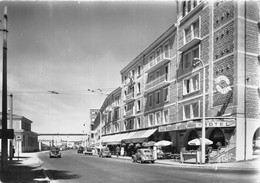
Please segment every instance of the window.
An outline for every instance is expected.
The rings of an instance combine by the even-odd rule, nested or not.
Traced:
[[[183,59],[183,70],[184,70],[191,67],[194,60],[194,58],[199,58],[199,47],[197,47],[193,49],[187,53],[184,54]]]
[[[116,109],[114,112],[114,120],[117,120],[119,117],[119,109]]]
[[[127,76],[125,76],[124,79],[124,84],[128,83],[127,82]]]
[[[160,91],[157,91],[156,94],[155,98],[156,104],[159,104],[160,102]]]
[[[185,110],[183,110],[184,114],[184,119],[190,119],[194,118],[199,117],[199,102],[195,102],[190,104],[184,105],[183,109]]]
[[[154,126],[154,118],[153,114],[149,114],[148,117],[148,126]]]
[[[165,46],[164,44],[164,57],[167,58],[169,57],[169,47],[167,43]]]
[[[133,79],[134,79],[135,75],[135,70],[133,70],[129,73],[129,77]]]
[[[169,87],[167,87],[163,89],[164,93],[163,91],[163,98],[164,102],[170,101],[169,100]]]
[[[124,94],[124,99],[126,99],[127,95],[127,91],[125,89]]]
[[[160,70],[157,70],[156,73],[156,78],[159,78],[160,76]]]
[[[127,121],[125,121],[124,124],[124,131],[128,130],[127,129]]]
[[[184,30],[184,38],[185,44],[187,43],[196,37],[199,37],[199,20],[196,21],[186,28]]]
[[[119,132],[119,124],[117,123],[115,124],[114,125],[115,132]]]
[[[187,94],[194,92],[199,90],[199,74],[197,74],[195,75],[190,78],[184,80],[184,88],[183,93],[184,95]]]
[[[139,83],[141,82],[137,83],[137,94],[140,94],[141,92],[141,83]]]
[[[153,94],[150,94],[148,100],[149,103],[149,107],[153,106]]]
[[[139,117],[137,118],[136,119],[136,129],[142,128],[141,127],[141,118]]]
[[[185,1],[183,3],[182,10],[183,18],[186,14],[186,2]]]
[[[156,112],[155,115],[155,125],[157,125],[161,124],[161,112],[159,111],[160,112]]]
[[[164,112],[163,110],[163,123],[169,123],[169,110],[165,110]]]
[[[168,75],[169,73],[168,69],[169,71],[168,67],[170,66],[167,65],[164,67],[165,71],[165,78],[166,76],[165,80],[168,81],[169,79]]]
[[[153,81],[153,74],[149,74],[148,77],[148,83],[152,81]]]
[[[126,130],[130,130],[134,129],[134,119],[131,119],[125,122],[126,128]]]
[[[137,103],[137,111],[140,111],[141,109],[141,100],[138,100]]]
[[[156,53],[156,60],[159,61],[160,61],[161,54],[161,50],[157,50]]]
[[[141,68],[140,64],[137,68],[137,75],[140,76],[141,74]]]
[[[154,60],[154,56],[152,54],[149,58],[149,65],[151,68],[154,64],[153,62]]]

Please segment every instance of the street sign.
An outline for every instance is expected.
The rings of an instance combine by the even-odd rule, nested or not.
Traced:
[[[12,129],[8,129],[5,131],[4,132],[1,128],[0,131],[0,139],[3,139],[1,138],[6,137],[8,139],[14,139],[14,130]]]
[[[20,135],[16,135],[16,139],[15,137],[16,141],[22,141],[22,136]]]

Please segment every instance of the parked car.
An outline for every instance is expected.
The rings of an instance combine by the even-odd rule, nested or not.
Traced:
[[[138,149],[136,153],[133,155],[132,156],[132,162],[137,162],[139,161],[140,163],[149,162],[153,163],[155,162],[155,158],[154,160],[153,155],[150,149],[142,148],[143,149]]]
[[[52,147],[49,153],[49,157],[51,158],[54,157],[61,158],[61,155],[60,148],[56,147]]]
[[[92,147],[86,147],[84,151],[83,152],[84,155],[93,155]]]
[[[109,149],[110,148],[105,147],[103,148],[101,148],[99,153],[99,157],[111,157],[111,153]]]
[[[81,153],[82,154],[84,150],[85,149],[81,146],[80,146],[77,151],[77,153]]]

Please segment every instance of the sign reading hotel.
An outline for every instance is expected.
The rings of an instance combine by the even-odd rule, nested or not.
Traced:
[[[187,121],[189,122],[178,123],[166,125],[164,126],[160,126],[158,130],[160,132],[173,131],[180,130],[184,130],[194,128],[201,128],[202,126],[202,122],[200,121]],[[236,125],[236,120],[232,118],[233,119],[206,119],[205,124],[206,127],[235,127]]]
[[[216,89],[216,90],[222,94],[225,94],[232,90],[230,86],[230,80],[228,79],[229,78],[223,75],[220,76],[215,79]]]

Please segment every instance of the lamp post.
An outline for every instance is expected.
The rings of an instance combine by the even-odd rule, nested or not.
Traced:
[[[102,114],[100,110],[98,111],[100,115],[100,119],[99,132],[100,139],[99,140],[99,145],[101,148],[102,144],[101,139],[102,132],[101,134],[102,128]]]
[[[202,107],[202,127],[201,144],[201,163],[204,164],[205,162],[205,90],[206,92],[205,87],[205,82],[206,84],[205,75],[205,66],[202,60],[198,58],[194,58],[194,61],[193,66],[197,66],[199,62],[201,63],[203,70],[203,90]]]

